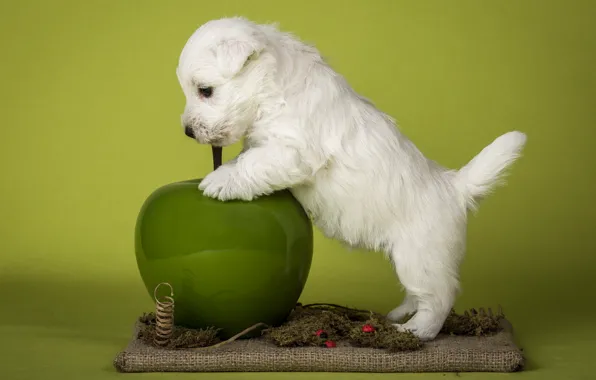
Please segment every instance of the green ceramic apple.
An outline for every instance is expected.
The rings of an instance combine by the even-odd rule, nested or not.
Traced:
[[[289,191],[281,191],[249,202],[239,201],[223,202],[206,197],[198,188],[201,179],[168,184],[156,190],[145,202],[138,216],[135,234],[135,247],[137,263],[143,281],[152,298],[154,289],[160,282],[168,282],[173,286],[175,302],[175,321],[177,325],[195,328],[213,326],[221,328],[221,338],[227,338],[259,322],[274,326],[282,323],[295,305],[301,294],[309,273],[313,251],[313,233],[312,224],[301,206]],[[169,291],[165,287],[163,295]]]

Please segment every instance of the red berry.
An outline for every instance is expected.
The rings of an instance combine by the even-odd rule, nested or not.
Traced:
[[[336,343],[333,341],[328,340],[328,341],[325,342],[326,347],[331,348],[336,347]]]
[[[317,330],[315,334],[319,337],[325,339],[327,338],[327,333],[322,329],[318,329],[320,330]]]
[[[375,330],[375,329],[372,325],[368,324],[366,324],[362,326],[362,331],[366,333],[374,332]]]

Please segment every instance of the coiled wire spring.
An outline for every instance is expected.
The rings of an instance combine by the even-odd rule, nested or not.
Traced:
[[[154,290],[154,297],[156,304],[156,321],[154,343],[160,346],[166,345],[168,342],[172,334],[174,326],[174,292],[172,286],[168,283],[159,283]],[[163,285],[170,287],[170,296],[164,296],[160,299],[157,295],[157,290]]]

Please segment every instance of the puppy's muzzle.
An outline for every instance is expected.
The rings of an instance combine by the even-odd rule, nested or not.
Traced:
[[[193,128],[189,126],[185,126],[184,132],[186,133],[184,134],[190,138],[194,139],[196,138]]]

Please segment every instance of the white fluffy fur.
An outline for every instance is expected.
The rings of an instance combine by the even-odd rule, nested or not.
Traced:
[[[415,312],[410,321],[396,328],[411,331],[424,340],[434,339],[453,305],[458,291],[458,269],[465,250],[467,211],[476,207],[476,202],[493,189],[507,168],[519,155],[527,138],[521,132],[509,132],[499,137],[460,170],[448,170],[426,158],[407,137],[400,133],[392,119],[354,91],[345,80],[325,63],[317,50],[271,25],[258,25],[242,18],[226,18],[205,23],[192,35],[181,53],[177,74],[187,102],[182,119],[184,125],[193,129],[197,142],[225,146],[245,138],[242,153],[205,177],[199,187],[206,195],[223,201],[234,199],[251,200],[279,189],[289,188],[325,235],[355,247],[385,252],[391,260],[406,293],[403,303],[388,314],[394,320]],[[213,95],[207,99],[196,90],[201,86],[213,86]]]

